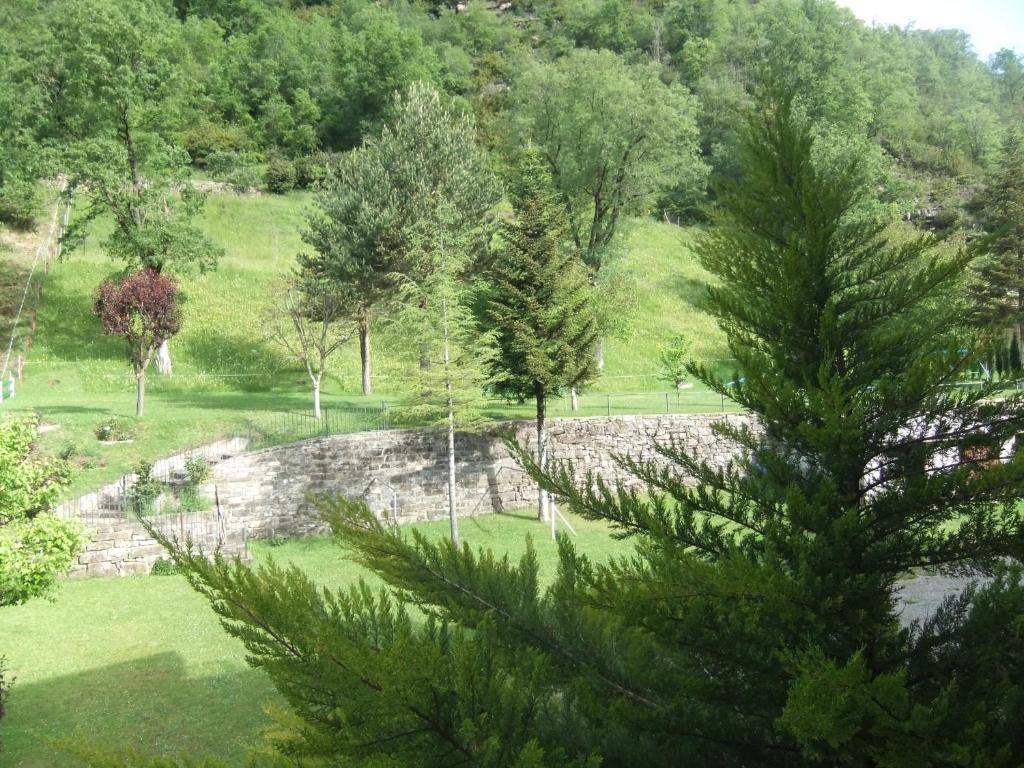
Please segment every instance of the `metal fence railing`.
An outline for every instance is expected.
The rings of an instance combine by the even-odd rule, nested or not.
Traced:
[[[389,409],[384,401],[375,406],[344,408],[323,408],[319,417],[315,416],[312,410],[279,412],[256,416],[246,420],[244,428],[239,436],[247,440],[251,450],[317,437],[365,431],[378,431],[390,428]]]

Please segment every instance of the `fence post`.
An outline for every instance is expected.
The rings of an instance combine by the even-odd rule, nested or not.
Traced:
[[[670,413],[669,394],[667,391],[665,394],[665,404],[666,414]]]
[[[606,410],[607,416],[610,416],[611,414],[610,393],[606,396]]]
[[[724,414],[725,408],[725,397],[724,392],[721,397],[721,410]]]

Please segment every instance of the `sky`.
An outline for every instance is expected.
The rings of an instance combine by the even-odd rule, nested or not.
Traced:
[[[866,22],[903,27],[909,24],[918,29],[937,29],[956,28],[964,30],[970,35],[976,52],[984,60],[1001,48],[1012,48],[1019,54],[1024,54],[1024,0],[837,0],[837,4],[848,8]]]

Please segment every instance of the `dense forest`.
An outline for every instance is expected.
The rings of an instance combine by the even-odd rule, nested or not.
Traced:
[[[64,171],[94,179],[100,159],[128,153],[148,176],[197,169],[240,187],[265,183],[274,191],[317,184],[333,154],[349,150],[380,130],[397,93],[416,81],[427,81],[476,118],[482,140],[499,166],[526,135],[537,141],[568,125],[618,134],[626,152],[637,130],[661,133],[642,176],[650,189],[621,201],[622,213],[652,213],[675,220],[698,218],[708,198],[708,173],[735,174],[735,117],[767,70],[800,95],[798,108],[810,117],[824,151],[866,153],[873,160],[881,200],[939,230],[954,227],[967,217],[965,204],[996,160],[1004,129],[1024,116],[1024,65],[1016,52],[1004,50],[982,63],[964,32],[868,27],[845,9],[821,0],[530,0],[511,2],[392,2],[289,0],[7,0],[0,9],[0,217],[9,224],[27,224],[37,209],[35,180]],[[639,114],[643,125],[628,125]]]

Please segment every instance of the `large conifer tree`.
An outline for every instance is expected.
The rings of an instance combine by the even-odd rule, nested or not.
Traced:
[[[494,266],[493,288],[487,314],[495,333],[497,351],[491,363],[492,387],[499,395],[521,402],[531,398],[536,402],[537,453],[539,467],[546,467],[546,417],[549,398],[566,389],[584,385],[598,374],[594,351],[598,336],[591,291],[579,253],[570,245],[569,222],[547,168],[539,153],[531,147],[525,153],[510,180],[509,193],[515,217],[502,223],[499,234],[503,245]],[[548,519],[547,491],[539,489],[538,513],[541,520]]]
[[[296,709],[274,733],[293,759],[387,766],[883,766],[1018,765],[1024,762],[1024,642],[1020,629],[1024,607],[1019,561],[1024,540],[1020,500],[1024,461],[989,458],[1022,428],[1018,401],[952,387],[969,361],[956,299],[968,256],[941,257],[927,238],[892,246],[883,225],[867,219],[856,163],[826,174],[816,168],[811,134],[782,99],[765,101],[744,142],[742,182],[719,190],[724,212],[701,247],[702,262],[718,279],[708,298],[747,377],[728,393],[756,415],[755,427],[721,426],[746,449],[745,457],[723,472],[700,463],[681,446],[660,446],[670,466],[623,460],[648,485],[643,492],[576,483],[571,466],[544,472],[524,448],[518,455],[534,477],[584,516],[608,522],[637,542],[634,552],[609,564],[593,563],[560,538],[560,573],[547,591],[540,588],[532,549],[518,564],[384,528],[362,503],[325,499],[322,506],[340,541],[393,588],[378,595],[364,585],[326,595],[299,570],[207,559],[183,550],[174,557]],[[919,568],[981,569],[997,576],[993,584],[950,602],[925,625],[901,630],[896,599],[900,578]],[[408,598],[427,613],[421,624],[401,606]],[[726,387],[706,371],[695,372],[711,387]]]
[[[1011,334],[1017,349],[1016,360],[1024,359],[1024,145],[1019,135],[1010,132],[1004,142],[999,163],[991,177],[988,185],[975,201],[985,233],[975,245],[979,254],[973,283],[973,297],[977,303],[974,311],[983,327],[996,332],[997,341]]]

